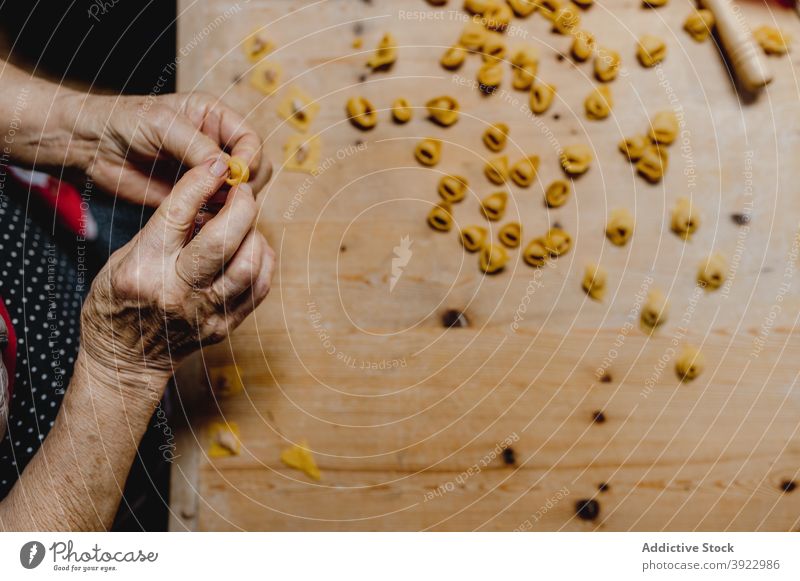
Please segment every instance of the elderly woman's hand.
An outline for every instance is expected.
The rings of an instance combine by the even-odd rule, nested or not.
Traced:
[[[72,108],[76,109],[73,125],[80,157],[76,164],[100,187],[129,201],[157,206],[168,196],[180,167],[192,168],[225,151],[248,162],[253,190],[257,192],[269,179],[272,169],[263,152],[261,140],[243,117],[211,95],[194,93],[153,96],[117,97],[72,95]]]
[[[221,211],[208,220],[204,220],[205,205],[221,187],[228,174],[226,158],[205,161],[184,175],[150,220],[131,242],[114,254],[95,280],[82,312],[82,349],[88,361],[102,372],[110,371],[122,378],[141,378],[139,385],[151,376],[161,379],[169,376],[185,357],[202,346],[220,341],[252,312],[268,293],[274,266],[274,253],[263,236],[253,227],[257,210],[251,188],[246,183],[232,188]]]

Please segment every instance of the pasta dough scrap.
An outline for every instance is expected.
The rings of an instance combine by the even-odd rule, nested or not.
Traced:
[[[210,442],[208,450],[208,456],[212,458],[228,457],[239,455],[241,450],[240,430],[238,424],[231,422],[212,422],[209,427],[209,436]]]
[[[568,199],[570,192],[570,184],[565,180],[558,179],[549,184],[545,192],[545,200],[548,207],[555,208],[563,206]]]
[[[531,111],[535,114],[543,114],[549,109],[554,99],[556,88],[554,85],[543,83],[534,83],[531,89],[529,103]]]
[[[277,110],[280,116],[285,119],[298,130],[306,132],[319,112],[319,105],[299,87],[293,85],[287,95],[279,105]]]
[[[259,32],[255,32],[247,37],[243,44],[243,50],[249,61],[254,63],[259,61],[270,53],[274,49],[274,45]]]
[[[435,123],[441,126],[446,127],[451,126],[457,122],[459,118],[459,107],[458,103],[454,98],[447,96],[441,96],[429,100],[426,104],[429,114],[430,119]]]
[[[545,242],[543,238],[535,238],[528,243],[523,252],[523,259],[528,265],[536,268],[544,266],[549,258],[550,254],[546,247]]]
[[[439,182],[437,190],[442,199],[450,203],[456,203],[462,201],[466,195],[468,187],[468,182],[466,178],[456,175],[448,175],[442,177]]]
[[[655,114],[650,123],[649,136],[654,142],[665,145],[669,145],[674,142],[678,135],[680,130],[679,122],[676,114],[672,111],[666,110]]]
[[[570,35],[580,23],[580,14],[577,9],[573,4],[568,4],[560,8],[554,13],[553,20],[553,31],[554,31],[562,35]]]
[[[548,231],[543,240],[545,249],[546,249],[550,256],[555,257],[561,256],[571,249],[572,241],[571,236],[565,231],[559,227],[551,227]]]
[[[637,53],[637,58],[644,67],[652,67],[662,62],[666,56],[667,50],[667,46],[663,39],[653,35],[645,34],[639,38]]]
[[[471,225],[462,229],[461,234],[461,241],[464,248],[469,252],[475,252],[483,248],[487,239],[488,233],[487,229],[483,227],[475,225]]]
[[[606,235],[611,243],[618,246],[622,246],[626,244],[632,236],[634,229],[634,219],[630,212],[625,208],[613,210],[609,217],[606,228]]]
[[[651,183],[656,183],[661,180],[667,169],[668,165],[668,154],[665,148],[657,144],[653,144],[646,147],[641,157],[636,164],[636,168],[639,174]]]
[[[601,120],[608,117],[613,106],[613,102],[610,89],[606,86],[601,86],[594,89],[585,100],[585,108],[587,116],[590,120]]]
[[[485,131],[482,138],[483,142],[490,151],[497,152],[502,151],[506,145],[509,128],[507,124],[503,123],[495,123],[488,127]]]
[[[487,274],[496,274],[503,270],[508,261],[508,253],[502,246],[496,245],[489,242],[483,246],[480,252],[479,265],[482,271]]]
[[[700,225],[700,218],[691,201],[687,197],[682,197],[678,199],[676,204],[672,211],[671,220],[671,230],[684,240],[688,240]]]
[[[274,93],[279,87],[282,75],[282,68],[278,62],[267,60],[261,60],[254,68],[250,76],[250,84],[264,94],[268,96]]]
[[[540,159],[538,155],[530,155],[516,162],[509,170],[509,175],[514,183],[521,187],[529,187],[533,182],[537,175]]]
[[[715,254],[710,256],[704,261],[701,264],[698,271],[698,283],[708,290],[715,290],[724,284],[726,279],[728,266],[725,258],[720,254]]]
[[[453,223],[452,208],[448,202],[442,201],[435,205],[428,214],[428,222],[431,227],[436,230],[445,232],[451,230]]]
[[[521,226],[519,222],[511,222],[506,224],[499,230],[498,237],[502,244],[510,248],[515,248],[520,245],[522,232]]]
[[[590,32],[583,30],[577,30],[573,36],[573,42],[571,46],[571,53],[574,59],[580,62],[584,62],[589,59],[594,51],[596,42],[594,37]]]
[[[315,136],[308,138],[304,135],[298,134],[290,137],[284,145],[285,163],[284,167],[288,170],[308,173],[313,174],[316,172],[320,155],[321,143],[319,136]]]
[[[762,48],[767,55],[782,55],[788,53],[790,49],[791,37],[787,34],[775,28],[767,26],[760,26],[753,31],[754,38]]]
[[[241,372],[238,366],[234,365],[226,365],[208,368],[209,381],[214,394],[224,397],[232,397],[244,391],[244,385],[241,378]]]
[[[410,121],[413,116],[413,109],[407,99],[403,98],[398,98],[393,102],[391,111],[393,120],[399,124],[404,124]]]
[[[484,198],[481,203],[481,208],[482,212],[487,219],[493,221],[497,221],[503,218],[506,209],[508,196],[506,192],[496,192]]]
[[[442,144],[440,140],[433,138],[426,138],[419,142],[415,149],[414,156],[423,165],[431,167],[437,165],[440,159]]]
[[[440,63],[442,67],[448,70],[457,70],[462,66],[466,58],[467,50],[460,46],[454,46],[447,49],[440,59]]]
[[[382,38],[373,54],[366,64],[374,71],[379,70],[384,70],[389,68],[397,61],[397,44],[394,36],[390,33],[386,33]]]
[[[684,28],[695,41],[702,42],[708,39],[715,24],[715,18],[712,12],[707,9],[699,9],[692,12],[687,18],[684,24]]]
[[[665,322],[667,318],[669,304],[665,295],[659,289],[652,289],[648,294],[644,303],[640,315],[640,323],[643,329],[652,331]]]
[[[690,345],[685,345],[676,361],[675,370],[678,377],[682,382],[686,382],[691,381],[698,377],[703,371],[705,366],[705,359],[699,349]]]
[[[576,176],[585,173],[589,168],[593,157],[591,150],[587,145],[581,144],[576,144],[565,147],[560,154],[560,159],[562,167],[566,174],[570,176]]]
[[[369,130],[376,126],[378,118],[377,112],[369,100],[363,97],[351,97],[346,104],[346,111],[351,122],[356,128],[363,130]]]
[[[481,91],[488,94],[492,94],[502,82],[503,76],[503,66],[498,62],[485,62],[479,69],[477,75],[477,79]]]
[[[594,71],[596,78],[602,82],[611,82],[617,77],[621,64],[621,58],[618,52],[607,48],[599,48],[594,61]]]
[[[647,136],[641,135],[637,135],[632,137],[624,139],[619,143],[619,149],[632,163],[642,158],[646,149],[651,145],[651,141]]]
[[[597,301],[602,301],[606,293],[607,279],[607,272],[601,267],[595,264],[588,264],[585,268],[584,275],[582,281],[582,288],[589,297]]]
[[[499,156],[488,161],[484,168],[484,172],[488,180],[492,183],[497,185],[501,185],[507,182],[509,173],[507,156]]]
[[[301,440],[300,442],[282,451],[280,457],[281,460],[287,467],[301,471],[314,480],[319,481],[322,479],[321,472],[316,463],[314,457],[305,440]]]
[[[231,186],[236,186],[242,183],[245,183],[249,181],[250,173],[249,167],[247,162],[241,158],[237,157],[231,157],[228,161],[229,176],[226,180],[226,183]]]

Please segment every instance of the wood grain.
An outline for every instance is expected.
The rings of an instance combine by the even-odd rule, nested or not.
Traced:
[[[260,197],[259,227],[279,254],[279,268],[270,297],[228,342],[208,349],[178,376],[184,426],[173,471],[171,529],[245,530],[788,530],[798,528],[800,492],[784,493],[781,483],[796,477],[800,460],[797,321],[798,179],[800,108],[792,55],[770,61],[776,80],[755,102],[741,102],[714,42],[695,43],[680,28],[693,6],[677,0],[655,11],[624,0],[601,2],[582,14],[584,26],[623,56],[623,71],[613,84],[614,117],[602,122],[586,121],[582,102],[594,85],[590,63],[576,64],[567,56],[570,39],[552,34],[541,15],[514,21],[508,41],[535,43],[541,50],[540,78],[558,86],[557,102],[543,118],[528,116],[525,94],[504,90],[487,98],[470,87],[480,60],[473,56],[458,74],[445,73],[436,62],[464,24],[459,2],[437,10],[421,0],[183,2],[179,27],[179,88],[210,91],[243,113],[263,135],[277,171]],[[537,152],[542,158],[539,182],[527,190],[514,188],[507,218],[522,222],[526,240],[557,221],[575,237],[574,250],[540,272],[525,266],[515,250],[506,273],[482,277],[475,256],[463,253],[455,233],[435,233],[424,223],[442,173],[464,174],[473,188],[454,213],[458,224],[481,223],[477,200],[495,189],[481,175],[488,153],[479,140],[485,126],[498,120],[511,125],[510,159]],[[682,136],[672,148],[668,176],[656,186],[643,182],[615,148],[622,137],[646,131],[651,114],[672,107],[684,120]],[[277,104],[293,84],[318,100],[321,110],[310,131],[322,136],[322,168],[316,177],[282,170],[282,144],[295,131],[276,115]],[[275,41],[286,84],[267,99],[249,87],[240,41],[259,26]],[[568,143],[591,143],[597,158],[564,207],[549,211],[543,204],[543,188],[561,174],[556,152]],[[463,116],[452,129],[436,128],[417,110],[413,122],[400,127],[391,123],[387,109],[401,95],[418,107],[441,93],[457,97]],[[207,459],[205,425],[223,418],[240,426],[244,449],[239,457]],[[206,366],[238,365],[247,391],[232,397],[198,397]],[[638,313],[643,295],[655,286],[670,296],[669,321],[651,337],[638,328]],[[692,196],[703,223],[691,241],[685,243],[669,231],[669,210],[680,196]],[[708,293],[694,285],[699,262],[711,252],[722,252],[731,263],[730,285]],[[306,438],[324,474],[319,484],[279,463],[281,449]],[[676,353],[687,342],[700,345],[708,363],[699,380],[680,386],[673,370]],[[390,72],[363,76],[369,52],[387,30],[399,39],[399,60]],[[382,111],[377,129],[362,134],[344,119],[345,100],[364,94]],[[605,216],[619,206],[635,214],[636,231],[628,247],[612,247],[603,236]],[[635,61],[636,39],[644,32],[663,36],[670,48],[664,66],[644,70]],[[609,290],[604,303],[591,302],[579,288],[585,263],[600,262],[609,272]],[[791,10],[755,3],[742,7],[752,27],[775,19],[798,38],[799,27]],[[426,135],[446,140],[441,164],[432,170],[418,166],[411,155],[415,142]],[[394,249],[406,235],[413,241],[411,258],[392,293],[389,289]],[[595,497],[602,507],[597,522],[575,519],[575,501]],[[445,329],[441,318],[449,309],[465,312],[469,327]],[[504,440],[513,441],[517,466],[506,466],[495,449]],[[744,227],[731,218],[740,212],[751,216]],[[365,38],[362,50],[351,47],[357,33]],[[602,410],[606,422],[592,420]]]

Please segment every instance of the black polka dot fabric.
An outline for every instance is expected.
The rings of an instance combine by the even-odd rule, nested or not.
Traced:
[[[17,364],[6,433],[0,445],[0,500],[6,496],[27,464],[36,453],[53,424],[71,376],[79,344],[79,325],[81,305],[88,285],[87,267],[83,262],[88,253],[79,245],[63,244],[40,223],[28,216],[25,198],[0,194],[0,298],[4,301],[17,336]]]

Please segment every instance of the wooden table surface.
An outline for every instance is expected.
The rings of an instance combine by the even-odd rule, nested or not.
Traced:
[[[800,412],[797,263],[800,228],[800,104],[794,54],[769,60],[776,81],[755,101],[737,94],[714,42],[694,43],[681,28],[693,5],[683,0],[650,10],[631,0],[605,0],[582,13],[584,27],[623,56],[623,70],[612,86],[614,115],[601,123],[586,120],[582,102],[595,84],[589,63],[577,64],[568,56],[569,38],[553,34],[540,14],[513,22],[508,44],[530,42],[541,48],[540,78],[558,86],[557,102],[545,116],[530,118],[525,94],[506,88],[487,98],[471,87],[480,59],[474,56],[454,75],[438,66],[439,55],[457,38],[466,18],[457,0],[435,9],[422,0],[252,0],[180,1],[178,87],[210,91],[244,114],[263,135],[275,166],[274,178],[259,195],[259,227],[276,250],[279,261],[272,294],[226,343],[209,348],[178,376],[181,406],[170,504],[172,530],[797,530],[800,492],[784,492],[784,483],[800,477]],[[477,199],[496,189],[481,174],[487,151],[479,139],[488,122],[509,123],[511,160],[536,152],[542,159],[538,183],[527,189],[514,188],[507,219],[518,219],[530,238],[557,221],[575,237],[573,250],[539,272],[525,265],[514,250],[505,273],[483,277],[475,256],[462,251],[456,232],[436,233],[424,223],[442,173],[466,175],[474,190],[454,211],[458,224],[481,223]],[[682,114],[685,124],[664,181],[651,186],[638,177],[615,147],[622,136],[645,132],[650,115],[666,108]],[[283,97],[296,85],[316,100],[321,109],[309,132],[322,138],[321,169],[315,176],[285,170],[282,146],[296,131],[275,113]],[[563,208],[548,210],[542,202],[543,185],[562,175],[556,152],[568,143],[591,143],[596,160]],[[272,58],[284,69],[281,89],[268,99],[250,86],[241,41],[257,28],[276,43]],[[435,127],[419,109],[413,121],[401,127],[390,122],[387,109],[401,95],[420,108],[430,97],[452,94],[461,103],[461,120],[449,129]],[[799,38],[800,25],[794,11],[757,0],[741,6],[751,26],[776,23]],[[669,319],[653,336],[637,325],[643,297],[652,287],[665,291],[670,301]],[[243,449],[237,457],[209,458],[208,427],[219,420],[237,424]],[[680,196],[692,196],[703,224],[687,243],[669,230],[669,211]],[[728,257],[730,284],[715,293],[695,285],[698,263],[713,251]],[[320,483],[280,463],[281,450],[306,439],[323,473]],[[606,215],[621,206],[635,214],[636,231],[627,247],[614,247],[603,237]],[[706,359],[706,370],[695,382],[680,384],[674,371],[676,355],[685,343],[699,344]],[[381,110],[377,129],[362,133],[344,119],[347,98],[365,95]],[[392,71],[365,75],[367,57],[385,32],[393,32],[401,47]],[[635,59],[636,38],[643,33],[661,35],[669,45],[662,67],[644,70]],[[208,392],[207,372],[236,364],[246,391],[229,397]],[[579,286],[586,262],[600,262],[610,274],[605,301],[590,301]],[[418,165],[411,154],[417,140],[430,135],[445,140],[441,164],[431,170]],[[392,291],[390,285],[394,250],[405,236],[411,241],[411,257]],[[576,501],[597,499],[601,514],[593,522],[575,518]],[[449,310],[464,312],[468,327],[447,329],[441,322]],[[517,465],[507,466],[496,450],[511,442]],[[749,214],[749,225],[738,225],[731,215]],[[363,49],[352,48],[355,36],[364,36]]]

